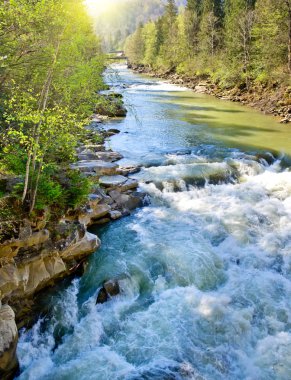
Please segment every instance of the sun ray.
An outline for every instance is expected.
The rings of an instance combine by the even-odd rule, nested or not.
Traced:
[[[85,0],[84,2],[87,8],[89,13],[93,16],[97,16],[109,10],[113,6],[117,3],[117,0],[105,0],[107,1],[101,0]]]

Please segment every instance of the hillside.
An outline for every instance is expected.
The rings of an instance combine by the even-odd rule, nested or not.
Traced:
[[[95,16],[95,25],[97,34],[102,37],[104,47],[107,52],[113,49],[121,49],[127,36],[131,34],[141,23],[145,23],[151,20],[155,20],[164,13],[165,0],[120,0],[116,5],[112,6]],[[185,4],[185,0],[177,0],[175,4],[179,7]]]

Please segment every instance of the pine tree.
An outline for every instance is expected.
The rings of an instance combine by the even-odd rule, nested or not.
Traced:
[[[159,50],[160,61],[163,66],[169,70],[172,70],[176,65],[178,58],[179,53],[178,49],[177,36],[178,33],[177,18],[178,11],[174,0],[168,0],[167,4],[165,8],[165,14],[160,18],[161,32],[161,36],[162,43]]]
[[[249,86],[252,54],[252,31],[255,20],[254,6],[255,2],[254,0],[225,0],[225,39],[227,59],[229,60],[230,69],[232,72],[234,80],[238,82],[243,79],[247,87]]]
[[[279,0],[257,0],[256,7],[256,20],[253,31],[255,42],[256,64],[258,75],[263,79],[268,80],[277,68],[284,65],[290,73],[291,71],[291,38],[290,34],[291,26],[291,14],[289,14],[291,5],[291,1]]]
[[[199,48],[198,50],[199,44],[199,35],[201,19],[202,11],[202,0],[188,0],[186,5],[185,14],[185,32],[187,37],[189,49],[188,53],[190,58],[198,54]]]
[[[203,3],[199,39],[199,43],[200,49],[204,57],[211,56],[213,58],[220,45],[222,38],[223,12],[222,4],[220,0],[205,0]]]
[[[125,45],[125,52],[129,60],[132,64],[140,64],[143,62],[144,58],[145,48],[145,44],[142,24],[140,24],[136,31],[130,36],[127,39]]]
[[[178,12],[177,7],[175,3],[175,0],[168,0],[165,9],[165,18],[166,18],[168,23],[173,23],[175,20]]]

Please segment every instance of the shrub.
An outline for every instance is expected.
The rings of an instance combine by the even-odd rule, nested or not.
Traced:
[[[65,189],[65,198],[66,206],[70,208],[76,208],[82,204],[86,201],[91,189],[92,185],[88,178],[85,177],[78,172],[72,170],[67,172],[66,173],[66,180]]]

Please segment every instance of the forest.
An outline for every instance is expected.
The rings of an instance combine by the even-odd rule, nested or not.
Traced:
[[[99,38],[94,34],[92,22],[87,13],[82,0],[53,0],[37,1],[36,0],[1,1],[0,11],[0,175],[5,184],[9,176],[13,178],[10,191],[11,198],[3,198],[1,205],[1,217],[10,219],[13,208],[10,203],[22,205],[22,209],[32,216],[34,211],[57,205],[62,210],[82,202],[89,185],[78,173],[69,170],[69,164],[74,158],[77,141],[84,132],[83,126],[88,122],[88,118],[92,113],[98,97],[98,91],[104,88],[102,73],[104,69],[104,59]],[[0,196],[5,197],[7,189],[3,185],[0,189]],[[6,211],[5,201],[9,205]]]
[[[254,83],[264,86],[280,83],[290,84],[291,62],[291,0],[188,0],[184,9],[179,12],[174,0],[169,0],[163,15],[155,21],[151,21],[139,26],[133,34],[127,39],[125,50],[130,62],[136,65],[142,65],[152,70],[163,72],[174,72],[191,76],[206,77],[226,88],[236,85],[248,88]]]

